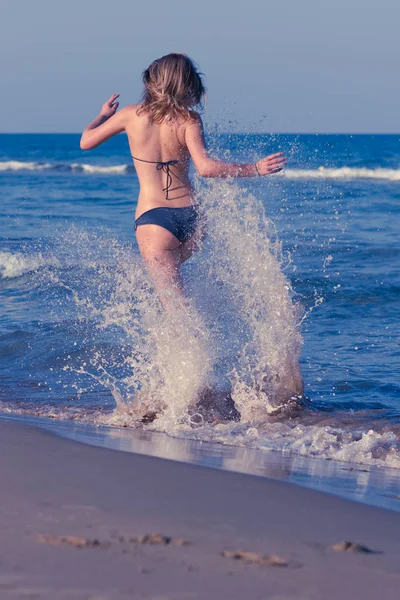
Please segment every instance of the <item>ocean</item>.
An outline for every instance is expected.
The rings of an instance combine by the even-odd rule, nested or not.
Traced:
[[[6,416],[57,428],[68,436],[115,438],[148,440],[145,452],[152,453],[151,439],[157,439],[158,448],[178,444],[174,457],[201,443],[204,464],[226,469],[234,450],[240,458],[239,470],[262,474],[263,455],[277,457],[308,474],[308,486],[320,487],[323,468],[357,473],[358,481],[367,474],[390,500],[377,502],[395,509],[400,505],[400,444],[399,321],[400,263],[399,259],[400,135],[298,135],[230,134],[214,130],[207,136],[211,154],[223,160],[250,162],[272,152],[285,151],[289,162],[283,173],[272,177],[236,180],[202,180],[192,173],[209,232],[199,252],[184,266],[184,279],[191,306],[187,314],[175,314],[170,322],[160,307],[139,258],[133,227],[138,188],[126,138],[121,135],[88,154],[79,149],[79,134],[0,135],[0,290],[0,412]],[[277,393],[299,357],[305,384],[305,398],[287,411]],[[150,424],[140,424],[134,413],[141,403],[162,408],[162,414]],[[208,389],[208,406],[196,408],[192,401],[199,389]],[[221,399],[230,397],[236,405],[228,420]],[[219,446],[226,462],[212,458]]]

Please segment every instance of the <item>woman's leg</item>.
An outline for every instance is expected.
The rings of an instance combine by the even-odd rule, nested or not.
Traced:
[[[193,310],[184,293],[181,277],[181,265],[196,249],[193,238],[184,244],[166,229],[158,225],[146,224],[137,227],[136,234],[140,252],[149,273],[152,279],[159,298],[169,317],[171,317],[169,332],[175,361],[182,355],[182,361],[186,362],[191,357],[193,352],[204,352],[204,341],[201,336],[197,341],[196,327],[192,328]],[[145,399],[139,407],[139,418],[144,422],[151,422],[163,408],[148,409]],[[196,384],[196,370],[195,368],[194,380],[189,387],[189,391],[193,396],[191,404],[196,405],[197,395],[202,386],[202,367],[197,375],[200,379],[200,383]],[[188,352],[186,346],[187,336],[195,336],[190,342]],[[184,314],[187,308],[190,311],[185,321]],[[207,365],[207,355],[201,363],[201,365]],[[184,384],[182,390],[183,398],[186,392]],[[197,324],[197,318],[193,322]]]
[[[137,226],[136,235],[140,252],[162,303],[167,310],[171,302],[171,296],[178,296],[183,299],[185,298],[181,277],[180,268],[183,261],[181,253],[182,245],[176,237],[166,229],[160,226],[151,224]]]
[[[205,228],[204,223],[200,223],[192,237],[181,245],[181,259],[182,263],[189,259],[199,248],[201,244],[204,240],[206,236]]]

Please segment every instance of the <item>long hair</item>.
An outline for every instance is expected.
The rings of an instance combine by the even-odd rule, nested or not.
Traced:
[[[193,110],[196,106],[201,108],[205,90],[201,75],[192,60],[184,54],[172,53],[156,60],[144,71],[142,76],[144,85],[144,90],[140,106],[137,112],[139,115],[145,113],[149,115],[152,121],[159,123],[163,122],[165,118],[177,118],[182,117],[186,120],[193,118]]]

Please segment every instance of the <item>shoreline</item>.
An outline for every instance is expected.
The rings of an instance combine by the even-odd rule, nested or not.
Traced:
[[[0,522],[3,543],[0,548],[0,598],[23,598],[29,593],[36,598],[124,599],[129,598],[251,598],[327,600],[361,597],[374,600],[385,590],[385,600],[398,599],[400,548],[397,532],[400,524],[398,513],[361,504],[280,481],[86,445],[68,440],[38,428],[4,420],[0,422],[0,467],[2,475]],[[343,541],[354,542],[356,552],[333,551],[330,547]],[[221,552],[250,551],[246,559],[221,555]],[[273,566],[261,558],[278,556],[282,562]],[[156,538],[145,537],[153,533],[161,534]],[[377,552],[363,553],[364,547]]]
[[[44,417],[0,413],[0,420],[19,423],[48,431],[63,438],[92,446],[159,458],[224,471],[228,471],[282,481],[368,505],[400,512],[400,471],[393,468],[348,462],[298,454],[250,448],[169,435],[154,430],[102,425],[92,425],[51,419]]]

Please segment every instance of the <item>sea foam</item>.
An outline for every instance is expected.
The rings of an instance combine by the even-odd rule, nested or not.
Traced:
[[[400,169],[357,167],[344,166],[337,168],[328,168],[321,165],[318,169],[294,169],[288,168],[284,170],[276,176],[288,179],[302,179],[351,180],[366,179],[373,180],[400,181]],[[0,161],[0,171],[59,171],[75,173],[82,173],[90,175],[124,175],[134,171],[133,164],[102,165],[98,165],[83,163],[56,163],[46,162],[14,161]]]
[[[281,176],[288,179],[332,179],[341,180],[374,179],[392,181],[400,181],[400,170],[396,169],[378,168],[377,169],[344,167],[338,168],[326,168],[321,166],[317,169],[286,169],[282,172]]]
[[[108,165],[104,166],[100,165],[95,165],[83,163],[56,163],[44,162],[18,161],[12,160],[14,161],[0,161],[0,172],[13,171],[56,171],[82,173],[94,175],[105,174],[115,175],[128,173],[127,172],[134,167],[125,164],[121,165]]]
[[[25,254],[21,252],[4,252],[0,251],[0,279],[10,279],[19,277],[47,266],[55,266],[59,265],[58,259],[54,256],[50,259],[46,257],[40,252],[36,252],[32,254]]]

